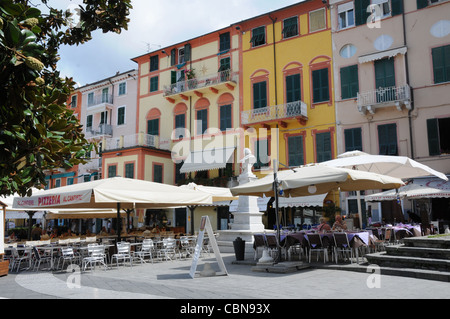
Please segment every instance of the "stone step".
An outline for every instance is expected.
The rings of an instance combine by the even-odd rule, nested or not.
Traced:
[[[378,253],[368,254],[365,256],[367,260],[370,264],[376,264],[382,267],[407,268],[424,269],[445,271],[450,272],[450,260],[431,258],[424,258],[408,256],[396,256],[390,255],[386,252],[380,252]]]
[[[446,249],[450,249],[450,236],[446,236],[433,238],[434,237],[423,236],[425,237],[417,237],[405,238],[403,241],[404,245],[410,247],[426,247],[433,248]]]
[[[385,248],[388,255],[395,256],[402,256],[407,257],[407,256],[424,258],[439,259],[450,259],[450,249],[436,248],[424,247],[420,247],[401,245],[394,245],[390,246],[386,246]]]

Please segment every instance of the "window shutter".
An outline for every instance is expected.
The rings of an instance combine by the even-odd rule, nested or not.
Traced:
[[[368,8],[370,4],[370,0],[355,0],[355,22],[356,26],[362,25],[367,23],[367,20],[370,15],[371,14],[367,12],[367,8]]]
[[[392,16],[394,16],[399,15],[403,13],[403,0],[391,0],[392,8]]]
[[[260,82],[258,83],[254,83],[253,87],[254,101],[254,109],[263,108],[267,106],[267,93],[266,82]]]
[[[331,152],[331,136],[330,132],[326,132],[324,133],[320,133],[316,135],[316,153],[317,161],[318,163],[330,160],[332,159]]]
[[[440,149],[439,136],[438,123],[438,119],[428,119],[427,122],[428,143],[429,151],[429,155],[432,156],[440,155]]]
[[[184,55],[185,62],[190,61],[191,59],[191,46],[190,44],[186,44],[185,46]]]
[[[301,136],[292,136],[288,138],[288,165],[291,166],[299,166],[304,164],[303,151],[303,137]]]
[[[176,71],[171,71],[171,84],[175,84],[177,81],[176,75]]]
[[[174,66],[176,63],[176,49],[172,49],[171,52],[171,66]]]
[[[427,7],[428,5],[428,0],[417,0],[417,9],[421,9]]]

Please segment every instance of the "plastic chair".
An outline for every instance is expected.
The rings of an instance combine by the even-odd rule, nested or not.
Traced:
[[[266,237],[267,248],[269,251],[269,255],[275,260],[277,259],[278,255],[278,242],[277,238],[275,234],[266,234],[265,239]]]
[[[313,251],[317,252],[317,261],[319,260],[320,254],[322,251],[324,255],[324,262],[325,264],[328,260],[328,248],[323,246],[322,240],[320,234],[316,233],[312,233],[307,235],[308,244],[308,248],[309,252],[308,251],[309,259],[309,263],[311,263],[311,255]]]

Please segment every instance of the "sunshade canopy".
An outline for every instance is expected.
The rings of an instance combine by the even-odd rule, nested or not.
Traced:
[[[190,184],[179,186],[181,187],[179,188],[192,190],[205,193],[211,195],[212,197],[213,202],[229,201],[238,199],[238,197],[232,195],[232,194],[229,188],[208,186],[198,185],[195,183],[188,183]]]
[[[30,210],[36,208],[88,208],[93,209],[112,208],[116,208],[119,202],[123,209],[140,208],[158,208],[180,206],[208,204],[212,204],[212,197],[210,194],[202,193],[187,189],[181,189],[175,186],[128,178],[116,177],[89,182],[76,184],[43,191],[29,197],[20,197],[14,198],[13,208],[17,209]]]
[[[432,198],[450,198],[450,189],[445,189],[445,187],[439,188],[430,187],[425,185],[417,184],[409,184],[398,189],[398,192],[394,190],[390,190],[383,192],[365,196],[365,201],[371,201],[375,202],[380,201],[387,201],[396,200],[397,198],[404,199],[404,198],[409,199]],[[442,183],[447,184],[447,182]],[[450,186],[449,182],[448,186]]]
[[[300,196],[308,196],[327,193],[332,190],[340,188],[343,191],[349,191],[373,189],[383,189],[398,188],[405,185],[400,179],[373,173],[352,170],[325,166],[323,165],[308,165],[290,170],[282,171],[277,174],[277,178],[284,193],[293,197]],[[231,192],[236,195],[261,196],[274,196],[273,187],[274,175],[269,175],[263,178],[231,189]]]
[[[436,176],[444,180],[449,180],[444,174],[416,161],[404,156],[395,156],[373,155],[358,151],[351,151],[353,152],[342,153],[337,159],[324,162],[320,164],[335,167],[347,168],[376,173],[404,179],[412,178],[422,176]]]

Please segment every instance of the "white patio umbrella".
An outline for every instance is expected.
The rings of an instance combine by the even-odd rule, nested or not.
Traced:
[[[387,191],[365,196],[365,200],[370,202],[387,201],[402,199],[438,198],[450,198],[450,190],[441,189],[418,184],[411,183],[398,189],[398,192],[394,190],[389,190]]]
[[[436,176],[447,181],[448,179],[444,174],[433,169],[423,164],[404,156],[373,155],[359,151],[351,151],[339,155],[337,159],[324,162],[320,164],[335,167],[346,168],[369,172],[373,172],[398,178],[405,179],[423,176]],[[360,192],[357,190],[358,204],[358,209],[361,226],[362,226],[362,218],[360,198]]]
[[[341,168],[329,167],[322,165],[313,164],[278,172],[277,179],[281,188],[286,196],[308,196],[327,193],[332,190],[340,188],[341,190],[348,191],[387,188],[398,188],[405,185],[400,179],[375,173],[365,172]],[[247,183],[243,185],[231,188],[231,193],[235,195],[258,196],[274,196],[274,188],[273,190],[274,177],[272,174],[258,180]]]
[[[229,188],[198,185],[195,183],[188,183],[190,184],[178,186],[183,189],[187,189],[208,194],[212,196],[213,205],[219,202],[237,200],[239,197],[233,196]],[[188,207],[190,211],[191,215],[191,234],[195,233],[194,232],[194,214],[195,208],[199,205],[189,205]]]
[[[127,209],[140,208],[158,208],[207,204],[212,204],[212,197],[210,194],[202,193],[187,189],[181,189],[175,186],[128,178],[115,177],[105,179],[71,185],[43,191],[29,197],[20,197],[14,198],[13,208],[28,210],[39,208],[57,209],[68,208],[107,209],[117,208],[117,217],[120,221],[120,212],[121,208]],[[120,241],[120,226],[118,225],[118,235]]]

